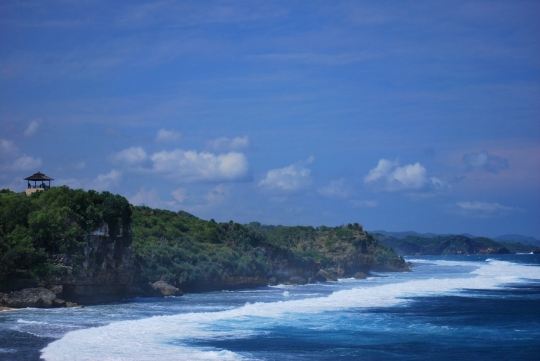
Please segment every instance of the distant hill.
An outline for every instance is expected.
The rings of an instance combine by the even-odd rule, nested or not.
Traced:
[[[536,239],[533,237],[514,234],[507,234],[509,235],[504,235],[493,238],[495,240],[501,242],[518,242],[524,244],[529,244],[534,245],[538,247],[540,247],[540,240]]]
[[[517,242],[498,242],[492,239],[481,237],[469,237],[465,235],[436,235],[432,237],[425,237],[430,234],[416,235],[408,235],[403,238],[399,238],[388,235],[389,234],[396,233],[401,236],[406,233],[417,233],[415,232],[384,232],[388,234],[377,233],[373,233],[374,237],[385,245],[392,247],[397,254],[401,256],[420,255],[446,255],[469,254],[498,254],[521,253],[528,253],[538,248],[533,244],[524,244]]]
[[[449,234],[422,233],[420,233],[412,231],[394,232],[390,232],[382,230],[376,230],[374,231],[368,231],[371,233],[376,234],[380,234],[391,237],[399,239],[403,239],[410,236],[413,237],[432,238],[440,236],[445,236]],[[459,235],[461,235],[465,236],[469,238],[475,238],[475,236],[471,234],[465,233],[463,233]]]

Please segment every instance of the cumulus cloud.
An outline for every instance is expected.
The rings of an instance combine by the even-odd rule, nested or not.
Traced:
[[[240,181],[249,179],[249,165],[247,159],[243,153],[232,152],[217,155],[207,152],[185,151],[181,149],[176,149],[172,151],[162,151],[153,154],[150,158],[153,163],[153,172],[161,173],[181,181],[191,182],[206,181],[216,182],[233,181]]]
[[[188,198],[187,195],[187,189],[185,188],[179,188],[173,191],[172,192],[173,197],[179,202],[181,203]]]
[[[328,186],[318,189],[317,192],[323,196],[340,198],[344,198],[348,197],[350,193],[344,178],[341,178],[337,180],[332,180]]]
[[[462,202],[456,202],[456,205],[460,211],[461,214],[476,217],[484,218],[488,218],[496,216],[502,216],[507,215],[514,212],[523,212],[524,210],[518,207],[504,206],[498,203],[493,203],[474,201],[464,201]]]
[[[128,198],[130,203],[136,205],[143,205],[148,206],[153,208],[168,209],[173,210],[178,207],[175,201],[170,201],[162,200],[157,190],[154,188],[148,191],[145,190],[145,188],[141,188],[136,194]]]
[[[364,178],[364,182],[377,188],[391,192],[400,191],[415,191],[419,192],[434,191],[441,191],[446,190],[450,187],[447,183],[435,177],[427,177],[427,171],[420,163],[410,164],[400,167],[398,162],[385,159],[380,159],[377,166],[369,171],[369,172]]]
[[[111,159],[114,163],[126,166],[131,166],[140,164],[144,162],[148,159],[148,156],[142,147],[131,147],[118,152],[111,155]]]
[[[89,189],[94,189],[100,191],[105,190],[109,190],[109,189],[118,185],[121,179],[122,173],[114,169],[108,173],[104,174],[99,174],[95,179],[91,181],[89,185]]]
[[[180,140],[183,136],[182,133],[175,131],[171,130],[167,130],[162,128],[157,133],[156,137],[156,141],[161,142],[171,142]]]
[[[497,173],[501,170],[507,169],[509,166],[508,160],[504,158],[496,156],[490,155],[486,149],[482,151],[477,153],[471,153],[463,155],[462,160],[467,166],[467,170],[469,171],[477,169],[482,170],[488,172]]]
[[[12,140],[0,139],[0,160],[2,160],[1,168],[8,171],[33,171],[37,172],[39,167],[42,165],[42,160],[38,156],[37,158],[20,152],[19,148],[15,144]]]
[[[212,149],[219,151],[228,150],[238,150],[248,148],[250,144],[249,138],[246,136],[242,137],[236,137],[231,139],[227,137],[222,137],[212,140],[208,142],[208,146]]]
[[[24,155],[20,157],[16,159],[15,159],[9,168],[10,170],[19,171],[33,171],[40,167],[42,164],[41,158],[35,158],[31,156],[25,155]]]
[[[310,175],[311,170],[303,165],[306,163],[313,163],[314,159],[311,155],[307,162],[293,164],[284,168],[274,169],[268,171],[265,178],[260,181],[258,185],[268,189],[273,190],[289,192],[297,192],[310,186],[312,182]]]
[[[29,137],[34,136],[37,131],[41,123],[41,120],[39,119],[35,119],[37,120],[32,120],[24,132],[24,136]]]
[[[121,166],[124,170],[138,172],[154,173],[163,175],[181,182],[222,182],[245,181],[250,179],[249,166],[246,156],[238,152],[232,152],[220,154],[215,154],[208,152],[186,151],[181,149],[167,150],[157,152],[148,155],[142,147],[131,147],[110,155],[110,160],[115,164]]]
[[[211,190],[205,195],[203,197],[208,203],[208,205],[215,205],[221,203],[225,200],[229,193],[230,192],[230,188],[222,184],[220,184]]]
[[[0,150],[1,150],[3,154],[12,154],[18,152],[18,148],[15,145],[13,141],[8,140],[4,139],[0,139]]]

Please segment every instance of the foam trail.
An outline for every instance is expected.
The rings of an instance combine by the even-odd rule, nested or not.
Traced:
[[[246,332],[240,336],[235,332],[221,332],[209,331],[206,327],[223,320],[238,320],[254,317],[270,319],[279,317],[287,313],[296,314],[307,314],[355,308],[387,307],[409,302],[405,297],[437,295],[467,289],[492,289],[511,282],[524,282],[524,279],[540,279],[540,267],[527,266],[500,261],[478,262],[428,261],[439,265],[477,265],[477,269],[461,278],[429,279],[412,280],[399,283],[337,291],[326,297],[283,301],[268,303],[254,303],[230,310],[216,312],[192,313],[169,316],[162,316],[139,320],[112,323],[106,326],[69,332],[63,338],[48,345],[42,352],[42,357],[47,361],[81,360],[138,360],[142,361],[161,359],[173,360],[198,359],[210,360],[214,359],[225,360],[242,359],[241,355],[226,351],[207,350],[190,348],[186,343],[195,338],[249,337],[252,333]]]

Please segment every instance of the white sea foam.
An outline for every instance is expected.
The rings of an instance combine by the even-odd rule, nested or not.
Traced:
[[[290,314],[310,314],[354,308],[387,307],[409,302],[408,297],[436,295],[459,292],[464,289],[493,289],[507,283],[524,282],[524,279],[540,279],[540,267],[528,266],[501,261],[492,260],[488,262],[475,262],[476,269],[460,278],[417,279],[396,283],[366,286],[359,283],[357,288],[337,291],[325,297],[281,301],[269,303],[248,303],[241,307],[225,311],[183,314],[171,316],[162,316],[134,321],[115,322],[105,326],[69,332],[63,338],[48,345],[42,352],[42,357],[49,361],[78,360],[150,360],[163,359],[172,360],[199,359],[210,360],[214,359],[225,360],[242,359],[241,355],[226,351],[218,351],[210,349],[194,349],[187,345],[190,340],[230,337],[247,337],[254,333],[246,331],[242,336],[233,328],[229,331],[215,331],[217,323],[240,321],[250,322],[270,322],[274,319]],[[471,262],[440,261],[415,260],[415,261],[443,265],[471,265]]]
[[[17,323],[28,324],[48,324],[47,322],[33,321],[29,321],[21,319],[19,319],[18,318]]]

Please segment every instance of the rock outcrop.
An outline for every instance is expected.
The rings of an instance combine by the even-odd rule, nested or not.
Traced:
[[[0,305],[12,308],[22,308],[26,307],[45,308],[52,307],[56,296],[53,292],[44,288],[29,288],[18,291],[15,291],[8,294],[4,293],[0,293]]]
[[[166,282],[162,281],[158,281],[152,284],[152,286],[153,290],[156,291],[156,295],[161,296],[181,296],[183,295],[182,291]]]
[[[59,276],[47,278],[44,284],[55,293],[57,297],[73,304],[94,304],[119,301],[123,298],[135,296],[132,290],[135,270],[133,264],[131,245],[124,245],[124,238],[122,232],[113,240],[109,235],[107,224],[102,224],[100,228],[85,239],[87,243],[84,249],[84,258],[82,262],[73,260],[70,256],[63,254],[54,255],[52,263],[62,270]]]
[[[315,277],[316,281],[322,282],[333,281],[337,281],[337,275],[333,272],[334,271],[321,269],[316,275]]]

